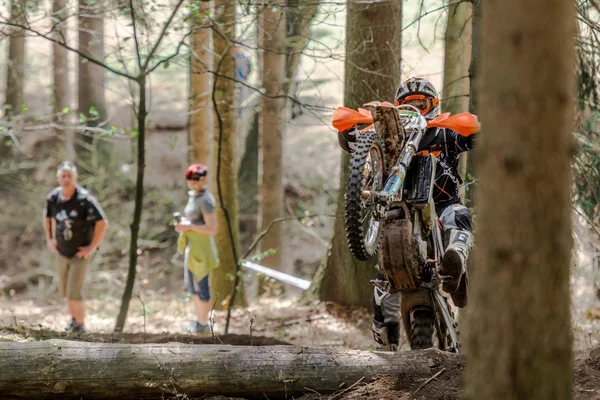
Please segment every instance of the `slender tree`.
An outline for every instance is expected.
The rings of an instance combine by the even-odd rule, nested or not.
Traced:
[[[356,0],[348,0],[346,42],[345,83],[344,102],[347,107],[356,108],[372,100],[392,100],[401,78],[401,34],[402,2],[394,0],[376,0],[368,2]],[[335,301],[341,304],[367,306],[371,305],[372,287],[369,282],[374,277],[375,271],[374,266],[375,262],[360,262],[353,258],[349,251],[345,233],[345,224],[343,216],[344,202],[344,194],[348,177],[348,169],[349,157],[345,152],[342,156],[342,170],[338,200],[338,208],[331,247],[326,262],[322,264],[323,269],[315,278],[316,286],[320,274],[322,278],[320,286],[315,288],[321,299]]]
[[[527,2],[507,0],[502,2],[485,2],[482,7],[481,58],[481,83],[479,87],[481,121],[485,129],[481,138],[478,161],[479,180],[476,268],[472,277],[472,308],[468,313],[467,362],[465,395],[467,399],[571,399],[572,357],[569,280],[572,242],[571,229],[571,159],[573,148],[571,133],[574,107],[574,6],[571,2],[534,0]]]
[[[471,3],[465,2],[449,6],[448,19],[445,37],[444,82],[442,93],[442,111],[457,114],[468,110],[470,82],[468,72],[471,61]],[[467,168],[467,152],[460,156],[459,172],[466,182]],[[465,198],[464,185],[461,190],[461,199]]]
[[[69,78],[68,55],[68,50],[56,42],[52,44],[53,57],[53,121],[57,123],[68,122],[68,116],[70,113],[70,89]],[[55,0],[52,4],[52,15],[57,24],[55,32],[55,40],[67,40],[66,18],[67,16],[67,0]],[[67,159],[73,160],[74,156],[73,131],[69,130],[54,129],[56,134],[64,137],[67,156]]]
[[[230,302],[241,305],[246,305],[243,283],[236,271],[239,255],[239,233],[237,189],[237,142],[235,96],[235,26],[236,4],[228,0],[215,0],[215,20],[213,36],[214,68],[215,72],[212,95],[213,106],[215,113],[214,119],[215,177],[215,186],[217,193],[217,233],[215,237],[221,265],[211,275],[211,285],[214,295],[218,300],[215,305],[215,309],[221,309]]]
[[[471,62],[469,68],[469,78],[470,82],[469,99],[469,112],[478,116],[479,108],[479,91],[478,89],[481,78],[478,72],[480,60],[481,25],[480,26],[481,12],[481,0],[472,0],[471,32]],[[477,149],[470,151],[467,160],[466,172],[472,176],[476,176],[476,165]],[[466,194],[466,199],[472,204],[476,204],[476,182],[470,186],[470,190]]]
[[[210,9],[210,2],[193,0],[191,5],[198,9],[197,17],[192,20],[192,36],[190,50],[190,102],[189,131],[190,161],[194,163],[201,163],[209,166],[212,172],[211,153],[213,134],[213,113],[211,99],[211,80],[212,56],[210,49],[212,38],[212,34],[207,13]]]
[[[283,136],[286,123],[286,101],[283,95],[286,75],[286,25],[284,8],[285,2],[282,0],[273,2],[261,7],[258,22],[260,38],[260,46],[263,50],[261,58],[261,66],[260,70],[262,85],[265,91],[265,96],[261,100],[261,106],[259,130],[260,167],[259,171],[260,187],[259,199],[260,203],[259,231],[266,229],[273,220],[283,215],[283,189],[282,176]],[[260,250],[264,252],[271,249],[275,250],[275,254],[263,259],[263,264],[271,268],[282,269],[282,255],[281,224],[274,224],[260,243]],[[262,279],[258,278],[258,294],[262,293],[263,283]]]
[[[79,67],[78,88],[78,112],[90,117],[87,123],[89,125],[97,125],[107,119],[107,112],[105,100],[105,69],[94,63],[89,62],[85,59],[80,59]],[[79,0],[79,51],[91,58],[98,60],[104,60],[104,14],[102,3],[95,0]]]
[[[6,96],[5,105],[6,115],[10,117],[20,114],[23,103],[24,79],[25,39],[25,32],[17,27],[13,27],[9,40],[9,50],[7,62],[8,64],[6,79]],[[22,24],[26,22],[26,18],[27,0],[21,0],[10,2],[10,20],[15,21],[15,23]]]
[[[310,25],[318,11],[320,0],[287,0],[286,15],[287,36],[286,63],[286,77],[284,87],[284,93],[293,96],[296,92],[296,83],[298,68],[300,64],[300,58],[310,39]],[[292,106],[291,102],[288,102],[288,109]]]

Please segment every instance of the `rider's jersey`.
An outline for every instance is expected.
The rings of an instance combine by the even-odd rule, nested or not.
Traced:
[[[433,153],[437,157],[436,173],[433,192],[433,199],[437,209],[444,208],[452,204],[460,202],[459,191],[459,185],[463,182],[458,172],[459,154],[468,151],[472,149],[475,141],[476,134],[471,135],[466,137],[448,128],[429,128],[426,132],[420,144],[419,151],[423,154]]]

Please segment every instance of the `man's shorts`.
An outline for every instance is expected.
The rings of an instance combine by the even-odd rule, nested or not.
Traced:
[[[78,258],[74,257],[70,258],[65,257],[57,253],[56,264],[59,281],[59,292],[63,298],[64,296],[69,300],[82,300],[82,288],[85,280],[85,276],[89,260],[84,258]]]

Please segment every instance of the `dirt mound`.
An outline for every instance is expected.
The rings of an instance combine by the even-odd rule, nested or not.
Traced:
[[[576,400],[595,400],[600,398],[600,348],[597,348],[589,352],[578,352],[575,357],[574,374],[574,382],[573,398]]]
[[[359,383],[346,392],[342,390],[330,396],[315,394],[308,394],[299,399],[304,400],[329,399],[334,398],[340,400],[364,400],[368,399],[389,400],[458,400],[461,396],[461,382],[464,369],[464,356],[445,358],[441,357],[435,359],[432,374],[435,378],[416,379],[409,376],[388,376],[380,377],[369,383]],[[590,352],[579,352],[575,354],[573,377],[573,400],[600,400],[600,347]]]
[[[355,388],[335,398],[350,400],[372,399],[389,400],[460,400],[460,381],[464,364],[464,358],[460,356],[450,358],[440,357],[433,357],[432,376],[428,378],[417,378],[406,375],[379,377],[372,382]]]

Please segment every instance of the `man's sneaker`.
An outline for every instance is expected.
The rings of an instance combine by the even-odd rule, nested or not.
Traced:
[[[72,318],[71,322],[70,323],[65,330],[68,333],[84,333],[85,331],[85,326],[84,324],[80,324],[76,322],[75,318]]]
[[[444,291],[451,294],[457,291],[462,277],[466,270],[466,263],[472,243],[471,233],[464,230],[453,229],[450,232],[449,242],[442,260],[442,266],[441,274],[445,276],[449,276],[452,278],[443,284]]]
[[[196,320],[191,322],[187,324],[184,328],[186,331],[192,334],[199,334],[204,333],[209,331],[209,325],[207,324],[203,324]]]

